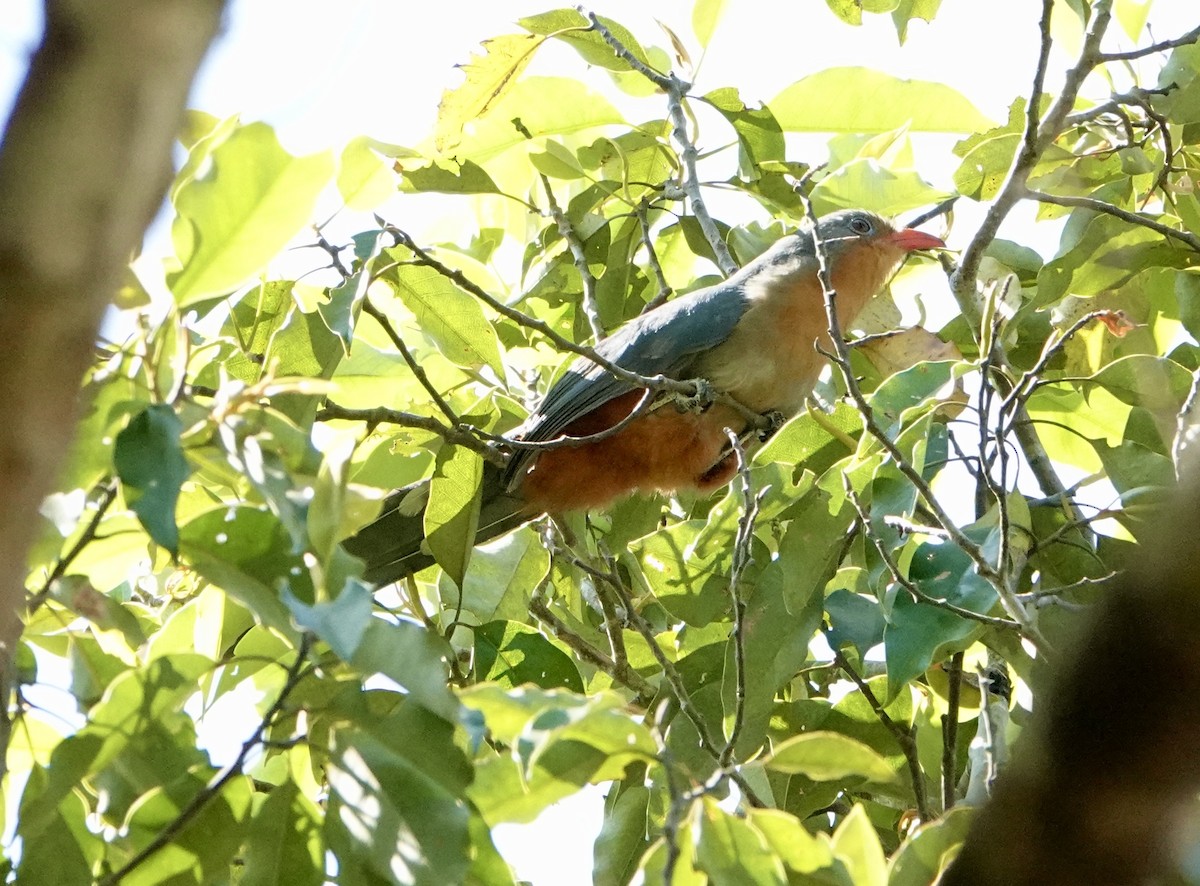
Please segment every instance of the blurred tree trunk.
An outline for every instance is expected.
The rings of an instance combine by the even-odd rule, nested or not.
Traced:
[[[0,427],[0,621],[0,690],[4,703],[0,761],[7,746],[7,712],[13,686],[12,657],[22,628],[27,553],[39,524],[36,511],[55,480],[73,432],[80,381],[91,358],[103,313],[172,178],[171,151],[194,74],[220,23],[224,0],[45,0],[45,36],[36,51],[0,147],[0,383],[7,415]]]
[[[1021,735],[1010,766],[1001,774],[991,801],[981,811],[956,862],[939,881],[939,886],[1100,886],[1169,882],[1179,863],[1179,844],[1187,815],[1194,810],[1200,776],[1200,588],[1195,551],[1200,495],[1195,454],[1190,452],[1190,482],[1183,485],[1172,510],[1153,520],[1135,569],[1124,575],[1099,606],[1072,649],[1057,650],[1055,685],[1039,698],[1031,725]]]

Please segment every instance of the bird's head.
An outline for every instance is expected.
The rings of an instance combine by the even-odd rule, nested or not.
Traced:
[[[822,217],[815,226],[815,238],[811,227],[799,234],[810,254],[815,255],[815,241],[822,243],[831,266],[843,256],[854,254],[865,247],[870,247],[893,258],[897,262],[910,252],[945,247],[944,241],[933,235],[910,228],[898,228],[888,219],[867,210],[853,209],[837,211]]]
[[[936,236],[910,228],[899,228],[886,218],[868,210],[853,209],[838,211],[821,217],[815,225],[807,224],[794,234],[781,239],[768,251],[743,269],[740,282],[751,287],[790,287],[798,284],[811,285],[816,282],[819,265],[816,244],[820,242],[834,288],[854,302],[861,303],[881,289],[907,255],[914,251],[946,247],[945,243]]]

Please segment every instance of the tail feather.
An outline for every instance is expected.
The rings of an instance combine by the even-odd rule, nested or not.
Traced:
[[[428,497],[428,480],[395,491],[386,498],[377,518],[342,543],[346,550],[366,563],[365,580],[375,585],[388,584],[434,564],[435,560],[425,544],[423,517]],[[483,543],[523,524],[533,517],[526,502],[506,490],[500,470],[487,463],[482,480],[481,509],[475,544]]]

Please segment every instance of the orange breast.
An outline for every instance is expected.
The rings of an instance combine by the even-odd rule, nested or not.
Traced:
[[[668,405],[636,420],[616,435],[594,443],[543,451],[521,481],[520,492],[533,507],[553,513],[603,507],[636,490],[672,491],[693,488],[705,491],[726,484],[737,468],[731,458],[722,457],[727,443],[725,426],[740,432],[745,423],[730,409],[717,405],[700,414],[679,411]],[[571,436],[585,436],[602,432],[626,418],[641,399],[642,391],[631,391],[572,423],[564,432]]]

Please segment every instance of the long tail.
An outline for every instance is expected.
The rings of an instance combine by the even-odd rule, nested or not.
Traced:
[[[375,585],[387,584],[432,565],[435,561],[424,544],[423,514],[428,498],[428,480],[395,491],[387,497],[376,519],[342,543],[348,552],[364,560],[366,564],[365,579]],[[506,491],[500,469],[485,463],[482,481],[482,503],[476,545],[517,527],[532,518],[527,504],[520,498]]]

